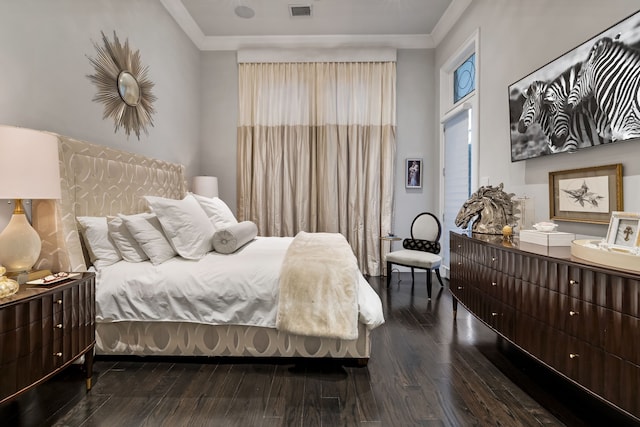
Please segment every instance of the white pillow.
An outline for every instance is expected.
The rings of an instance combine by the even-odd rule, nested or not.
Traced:
[[[138,243],[126,226],[122,218],[122,217],[117,216],[115,217],[108,217],[107,220],[109,234],[124,260],[130,262],[141,262],[149,259],[149,258]]]
[[[90,260],[96,268],[113,264],[122,259],[122,257],[109,235],[106,217],[77,217],[83,238],[89,254]]]
[[[257,236],[258,230],[256,224],[250,221],[244,221],[225,229],[216,231],[213,238],[213,245],[216,252],[223,254],[229,254],[234,252],[251,241]]]
[[[156,215],[151,213],[126,216],[120,215],[128,230],[154,265],[160,264],[176,256],[176,252],[169,242]]]
[[[191,193],[191,194],[198,202],[212,223],[216,231],[228,228],[230,226],[238,224],[237,220],[230,209],[224,201],[217,197],[210,198]]]
[[[184,199],[178,200],[152,196],[144,196],[152,210],[157,216],[167,237],[178,254],[183,258],[196,260],[201,258],[213,250],[212,239],[215,229],[197,200],[191,195],[187,195]]]

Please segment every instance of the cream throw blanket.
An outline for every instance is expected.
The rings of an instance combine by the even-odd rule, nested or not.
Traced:
[[[344,237],[337,233],[311,233],[301,232],[296,235],[287,251],[281,270],[279,297],[276,329],[298,335],[335,338],[354,341],[358,336],[358,314],[357,291],[359,276],[356,259],[350,246]]]

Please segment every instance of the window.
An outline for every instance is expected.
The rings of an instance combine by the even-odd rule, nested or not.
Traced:
[[[454,98],[454,104],[456,103],[475,90],[475,53],[474,53],[466,59],[460,66],[456,68],[453,74]]]

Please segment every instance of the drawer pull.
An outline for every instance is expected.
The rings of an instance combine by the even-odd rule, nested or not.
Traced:
[[[572,279],[570,281],[569,279],[569,284],[572,285],[578,284],[578,282]]]
[[[459,248],[461,248],[461,245],[459,244],[456,246]]]
[[[62,352],[59,352],[52,354],[57,357],[62,357],[63,353],[62,355]]]
[[[56,327],[56,328],[61,329],[62,329],[63,325],[60,323],[61,324],[57,324]]]
[[[578,358],[579,356],[579,354],[574,353],[570,353],[569,356],[571,359]]]
[[[493,286],[497,286],[497,283],[496,282],[492,282],[491,285]]]
[[[55,302],[59,305],[62,305],[63,302],[62,299],[59,299]]]
[[[458,286],[457,288],[458,290],[462,290],[463,288],[463,286]]]
[[[494,258],[493,256],[491,259],[492,262],[495,262],[496,260],[495,256]]]
[[[495,312],[491,312],[491,316],[495,316],[494,317],[499,315],[499,313]]]
[[[573,310],[569,312],[570,316],[575,316],[579,314],[579,312],[575,311],[574,312]]]

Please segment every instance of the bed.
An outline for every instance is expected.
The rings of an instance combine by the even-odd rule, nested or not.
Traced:
[[[326,334],[306,333],[278,327],[279,274],[284,274],[285,255],[299,238],[258,237],[230,255],[211,252],[196,261],[175,257],[156,266],[147,261],[136,263],[119,261],[107,266],[91,266],[78,226],[78,217],[107,217],[138,214],[149,210],[146,196],[180,200],[188,195],[183,166],[105,147],[58,135],[59,143],[62,198],[56,201],[33,201],[33,224],[43,240],[43,251],[36,267],[56,271],[96,271],[96,353],[100,355],[276,357],[332,358],[353,359],[365,365],[371,353],[370,331],[384,322],[380,300],[359,271],[355,276],[356,305],[353,316],[357,319],[354,333],[348,339]],[[256,269],[247,270],[254,263],[268,280],[254,282]],[[234,268],[241,273],[222,276],[221,271],[231,272]],[[242,307],[226,305],[231,299]],[[241,288],[241,295],[232,293]]]

